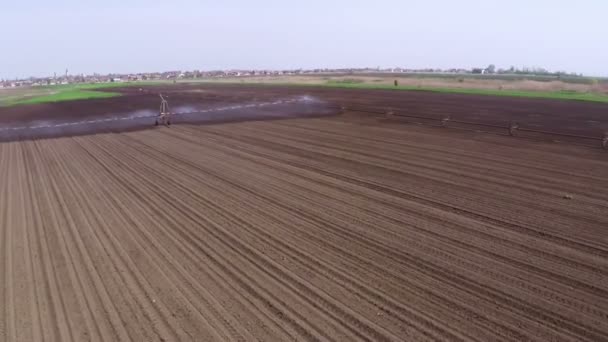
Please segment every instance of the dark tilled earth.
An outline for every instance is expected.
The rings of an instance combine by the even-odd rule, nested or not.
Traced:
[[[96,132],[115,132],[153,127],[160,101],[157,93],[167,96],[173,112],[190,113],[175,116],[173,122],[203,123],[284,117],[319,116],[337,114],[339,106],[385,111],[388,107],[395,111],[397,120],[418,122],[438,125],[441,118],[450,117],[452,127],[476,130],[487,130],[502,134],[507,130],[456,123],[454,121],[475,122],[506,127],[512,122],[517,122],[522,128],[587,136],[599,139],[608,129],[608,104],[589,102],[451,94],[416,91],[367,90],[293,86],[209,84],[171,84],[159,86],[113,88],[125,96],[114,98],[52,103],[0,108],[0,138],[4,140],[80,134]],[[548,140],[582,140],[540,134],[520,132],[522,136],[534,135]],[[399,115],[426,117],[433,119],[407,118]],[[597,144],[595,140],[581,139],[586,143]],[[33,130],[27,127],[38,127]]]
[[[465,119],[485,108],[484,120],[501,123],[517,116],[548,129],[594,134],[602,130],[603,106],[584,103],[458,96],[411,92],[384,92],[305,88],[180,86],[175,88],[124,89],[125,98],[2,109],[1,132],[39,138],[41,132],[74,136],[51,139],[25,139],[0,144],[0,341],[403,341],[608,341],[608,191],[608,158],[604,150],[478,132],[401,123],[406,119],[352,111],[336,116],[260,121],[256,119],[338,113],[337,106],[393,106],[410,115],[445,115]],[[81,133],[153,127],[158,91],[165,93],[178,113],[175,126],[112,134]],[[257,121],[207,125],[189,124],[253,118]]]

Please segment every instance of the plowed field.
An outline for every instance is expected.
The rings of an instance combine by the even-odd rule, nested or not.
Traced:
[[[608,155],[602,150],[460,131],[389,123],[348,114],[339,117],[206,125],[177,125],[151,130],[1,143],[0,152],[0,341],[316,341],[502,341],[608,341]]]

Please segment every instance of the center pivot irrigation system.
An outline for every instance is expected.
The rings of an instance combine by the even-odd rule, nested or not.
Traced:
[[[394,108],[359,106],[355,107],[343,105],[337,107],[343,114],[347,111],[368,113],[375,114],[382,114],[386,119],[394,118],[417,119],[422,121],[412,121],[421,124],[439,121],[439,127],[450,128],[452,123],[473,127],[490,128],[498,130],[506,130],[509,136],[517,137],[519,132],[535,133],[541,135],[557,138],[562,137],[585,141],[594,141],[599,142],[602,148],[608,150],[608,131],[601,136],[590,136],[566,133],[540,130],[523,127],[518,123],[513,121],[503,124],[495,124],[457,120],[454,119],[449,116],[425,116],[408,114],[407,110],[402,110]]]
[[[160,107],[159,114],[155,122],[155,126],[158,126],[159,124],[163,124],[167,126],[171,125],[171,114],[168,102],[163,96],[162,94],[159,94],[161,101]]]
[[[516,137],[518,132],[528,132],[557,137],[577,138],[578,139],[600,141],[601,147],[608,150],[608,132],[605,132],[603,136],[599,137],[587,136],[572,134],[546,131],[521,127],[519,123],[511,121],[506,125],[464,121],[452,119],[450,116],[436,117],[423,116],[407,114],[393,108],[380,108],[376,107],[358,108],[349,107],[342,105],[338,107],[330,107],[340,110],[343,114],[347,111],[361,112],[377,114],[383,114],[386,118],[399,117],[428,120],[432,121],[439,120],[441,127],[448,128],[450,123],[462,124],[466,125],[508,130],[508,135]],[[158,117],[156,117],[155,126],[162,124],[167,126],[171,126],[171,117],[175,114],[185,114],[183,113],[171,113],[167,99],[159,93],[161,101]],[[295,102],[292,100],[290,101],[280,101],[271,103],[246,105],[240,108],[264,105]],[[220,109],[222,110],[236,108],[234,107]]]

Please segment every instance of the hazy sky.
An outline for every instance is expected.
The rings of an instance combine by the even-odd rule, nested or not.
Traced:
[[[501,67],[517,66],[540,67],[608,76],[608,1],[604,0],[400,0],[311,0],[301,1],[277,0],[233,1],[181,0],[109,0],[97,1],[75,0],[0,0],[1,33],[0,78],[62,74],[67,67],[71,73],[140,72],[170,70],[254,68],[382,67],[437,68],[486,66],[491,63]]]

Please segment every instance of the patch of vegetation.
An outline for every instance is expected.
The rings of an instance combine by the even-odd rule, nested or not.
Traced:
[[[551,91],[553,92],[539,91],[507,90],[495,89],[440,88],[415,86],[398,86],[379,84],[328,84],[324,86],[346,88],[371,89],[381,89],[419,91],[424,91],[446,93],[466,94],[477,95],[505,96],[514,97],[540,98],[564,100],[570,100],[587,101],[608,103],[608,95],[588,92],[564,91]]]
[[[249,86],[270,87],[276,86],[295,87],[328,87],[345,88],[368,89],[379,89],[399,91],[421,91],[460,94],[481,95],[515,97],[538,98],[564,100],[586,101],[608,103],[608,95],[598,93],[569,91],[533,91],[515,90],[493,89],[450,88],[415,86],[408,86],[404,85],[396,86],[389,84],[365,83],[327,83],[317,84],[295,83],[271,83],[253,82],[248,84]],[[196,84],[203,84],[216,85],[221,84],[225,86],[238,85],[238,82],[214,81],[203,81]]]
[[[348,79],[335,80],[331,80],[327,81],[327,84],[360,84],[364,83],[364,80],[352,78],[348,78]]]
[[[68,101],[88,99],[101,98],[108,98],[122,95],[120,93],[110,92],[104,92],[91,90],[77,89],[72,90],[64,90],[50,95],[31,97],[33,98],[20,99],[16,101],[9,102],[8,106],[9,105],[16,105],[33,104]]]
[[[89,99],[106,98],[121,96],[119,92],[98,91],[102,89],[143,85],[151,85],[155,82],[133,82],[129,83],[108,83],[86,84],[80,84],[58,85],[11,89],[11,95],[0,97],[0,106],[9,106],[58,102]]]
[[[608,83],[608,78],[583,76],[563,75],[545,75],[523,74],[480,74],[444,73],[435,73],[414,72],[410,73],[376,73],[360,74],[361,76],[399,78],[430,78],[455,80],[462,79],[465,81],[470,80],[491,80],[514,81],[521,81],[528,80],[542,82],[561,81],[566,83],[579,84],[594,84],[594,80],[600,83]],[[348,74],[334,74],[330,76],[334,77],[339,76],[344,77],[357,76],[357,74]]]

